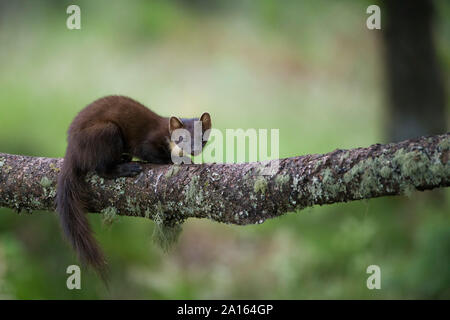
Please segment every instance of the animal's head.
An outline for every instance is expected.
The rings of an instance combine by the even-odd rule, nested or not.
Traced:
[[[206,112],[202,114],[200,118],[190,118],[190,119],[174,117],[174,116],[169,119],[169,131],[171,138],[170,147],[172,154],[181,155],[199,155],[207,142],[209,137],[209,133],[212,125],[210,114]]]

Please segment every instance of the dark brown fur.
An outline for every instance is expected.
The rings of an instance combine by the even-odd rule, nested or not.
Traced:
[[[57,192],[57,209],[64,234],[76,251],[78,256],[82,263],[92,266],[101,276],[105,278],[106,266],[106,261],[103,254],[95,240],[85,214],[89,201],[88,186],[85,180],[85,175],[90,171],[95,171],[100,175],[106,178],[126,177],[135,176],[143,170],[138,163],[131,162],[133,155],[149,163],[171,164],[170,133],[174,128],[172,122],[176,123],[178,127],[186,127],[189,131],[193,121],[199,119],[175,119],[163,118],[136,101],[122,96],[108,96],[95,101],[82,110],[75,118],[71,124],[68,133],[68,145],[61,172],[58,179]],[[211,128],[211,121],[208,114],[202,115],[203,131]],[[208,121],[203,121],[204,115]]]

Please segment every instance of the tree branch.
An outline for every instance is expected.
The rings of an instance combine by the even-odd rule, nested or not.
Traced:
[[[280,169],[272,176],[260,176],[261,163],[183,165],[144,165],[145,171],[135,178],[120,178],[113,180],[105,180],[91,173],[87,177],[92,197],[89,212],[101,212],[108,216],[116,214],[151,218],[168,225],[183,221],[189,217],[206,218],[221,222],[239,224],[260,223],[267,219],[310,206],[393,195],[408,194],[415,190],[424,190],[450,186],[450,180],[450,133],[384,145],[376,144],[364,149],[338,150],[322,155],[308,155],[278,160]],[[57,159],[4,154],[0,153],[0,206],[12,208],[18,211],[46,210],[53,211],[57,176],[63,160]]]

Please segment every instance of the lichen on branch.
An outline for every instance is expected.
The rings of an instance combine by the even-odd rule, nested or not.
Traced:
[[[136,177],[108,180],[91,173],[86,177],[90,190],[89,212],[103,213],[106,224],[118,215],[137,216],[158,220],[159,227],[176,226],[191,217],[204,218],[226,223],[239,224],[261,223],[267,219],[312,206],[392,195],[410,194],[415,192],[450,186],[450,133],[441,135],[421,138],[383,145],[377,144],[369,147],[346,150],[336,150],[323,155],[316,154],[280,159],[277,173],[270,176],[260,175],[262,163],[179,165],[144,165],[144,171]],[[24,211],[42,210],[53,211],[57,177],[63,160],[57,159],[4,154],[0,153],[0,206],[11,208],[19,212]]]

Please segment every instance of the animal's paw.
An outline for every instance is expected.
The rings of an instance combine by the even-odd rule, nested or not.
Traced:
[[[120,176],[125,177],[132,177],[137,175],[143,171],[143,169],[141,165],[137,163],[133,162],[129,162],[127,163],[126,163],[119,165],[117,169]]]

